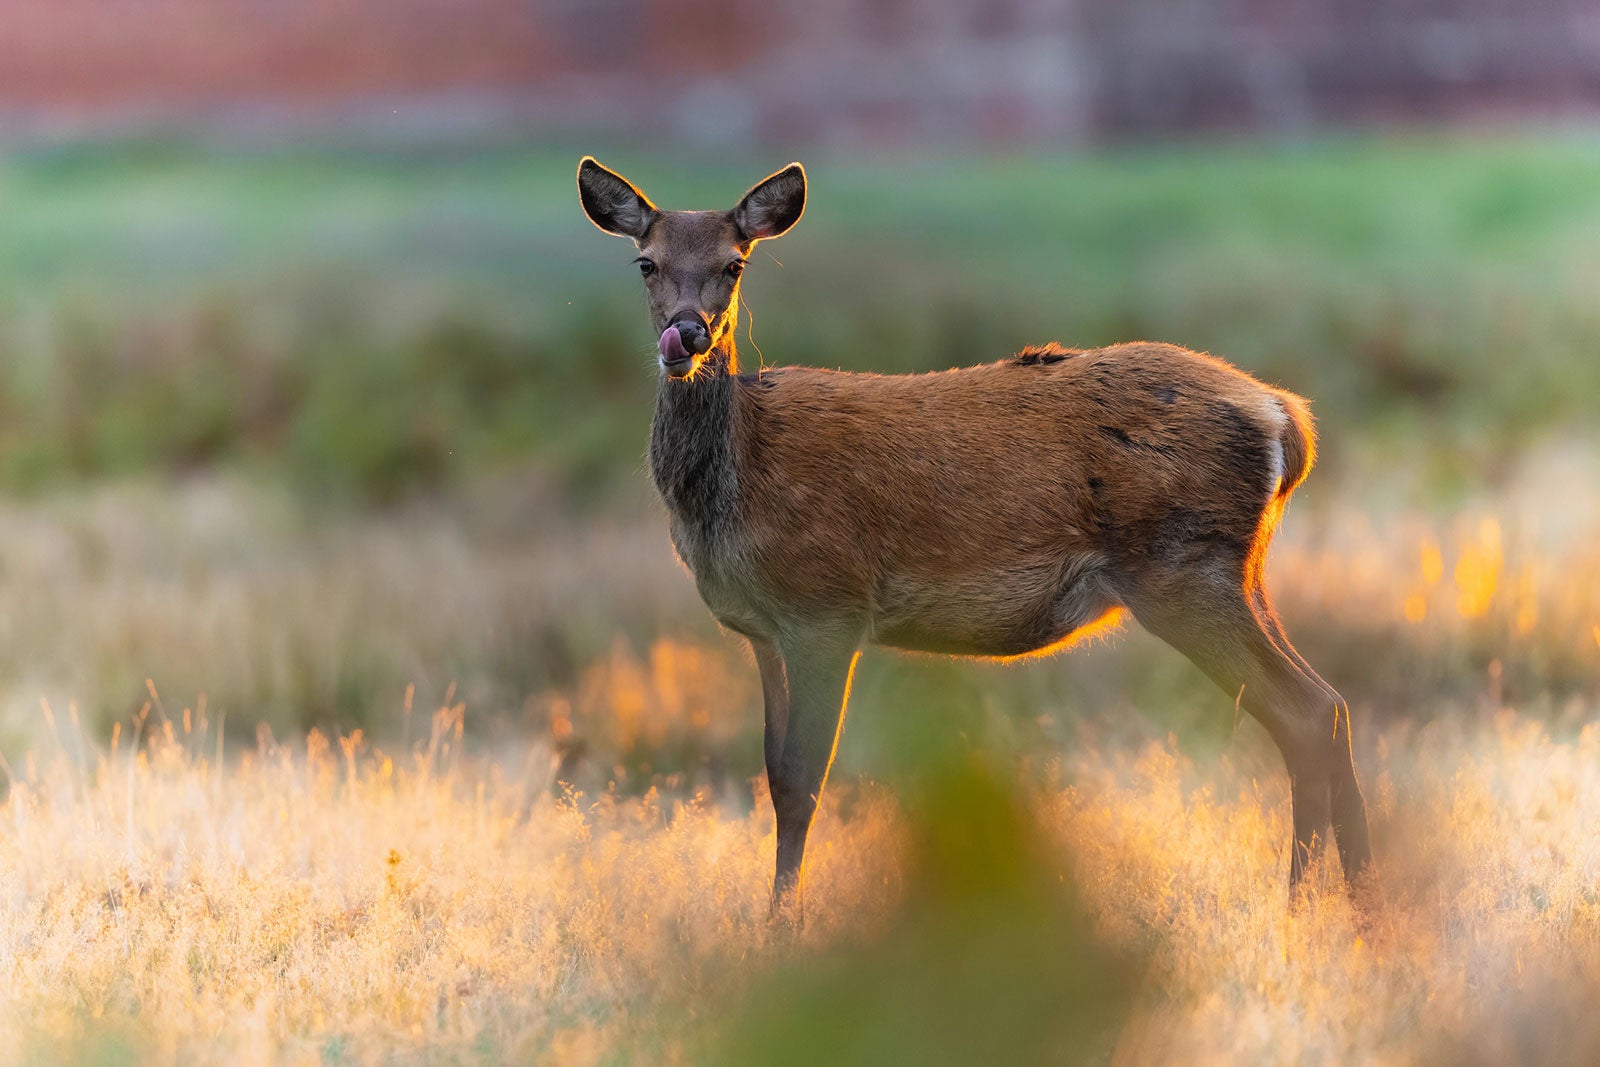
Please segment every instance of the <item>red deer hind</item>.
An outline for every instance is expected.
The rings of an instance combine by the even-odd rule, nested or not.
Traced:
[[[1347,880],[1354,882],[1370,863],[1367,820],[1353,761],[1347,704],[1291,646],[1262,582],[1265,551],[1290,495],[1312,467],[1312,419],[1302,398],[1262,384],[1218,359],[1170,345],[1140,342],[1084,351],[1044,345],[997,363],[924,374],[890,376],[796,367],[741,372],[733,341],[740,277],[755,243],[783,235],[802,217],[807,187],[803,167],[793,163],[752,187],[731,211],[662,211],[625,179],[586,156],[576,175],[584,210],[599,229],[634,240],[661,359],[649,454],[652,477],[669,511],[673,544],[718,622],[749,639],[760,671],[765,705],[765,760],[778,831],[773,909],[798,908],[805,841],[833,758],[855,661],[863,644],[984,658],[1049,652],[1127,613],[1185,655],[1264,725],[1283,755],[1292,783],[1291,888],[1300,882],[1331,821]]]

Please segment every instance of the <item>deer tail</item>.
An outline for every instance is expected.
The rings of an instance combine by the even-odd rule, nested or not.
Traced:
[[[1304,399],[1291,393],[1279,392],[1277,398],[1287,418],[1278,436],[1282,459],[1282,468],[1276,496],[1285,499],[1302,483],[1314,464],[1316,449],[1315,424],[1308,405]]]

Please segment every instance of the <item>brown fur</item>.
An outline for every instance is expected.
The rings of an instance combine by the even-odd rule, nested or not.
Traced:
[[[1309,454],[1305,430],[1284,415],[1298,401],[1210,358],[1165,345],[1129,343],[1048,364],[1013,361],[915,376],[878,376],[793,367],[768,371],[731,389],[733,464],[741,486],[725,551],[742,559],[749,591],[720,607],[730,626],[772,633],[783,612],[848,613],[867,619],[869,639],[894,646],[975,655],[1014,656],[1056,643],[1115,607],[1146,565],[1206,552],[1239,572],[1278,487],[1267,453],[1275,440],[1286,457]]]
[[[1306,402],[1211,357],[1166,344],[1138,342],[1089,351],[1036,345],[1003,362],[926,374],[890,376],[788,367],[740,375],[731,335],[739,279],[722,265],[791,226],[804,206],[804,173],[795,164],[754,187],[732,212],[660,213],[622,179],[586,159],[578,177],[592,219],[616,233],[621,217],[654,269],[645,281],[655,328],[697,315],[715,341],[685,372],[663,371],[651,437],[650,469],[670,513],[673,541],[715,617],[751,640],[762,674],[767,724],[767,765],[780,830],[775,904],[797,896],[804,841],[833,753],[856,652],[863,643],[959,655],[1014,657],[1051,651],[1117,620],[1125,611],[1183,652],[1264,723],[1283,752],[1296,788],[1291,880],[1297,882],[1332,817],[1348,878],[1368,864],[1365,815],[1352,762],[1347,707],[1289,644],[1262,584],[1265,551],[1289,496],[1310,471],[1316,445]]]

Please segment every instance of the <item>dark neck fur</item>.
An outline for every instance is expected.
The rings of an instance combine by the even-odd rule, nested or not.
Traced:
[[[670,510],[682,520],[706,530],[729,513],[737,483],[731,439],[737,360],[730,341],[725,348],[714,349],[691,379],[677,380],[663,374],[658,387],[649,454],[652,478]]]

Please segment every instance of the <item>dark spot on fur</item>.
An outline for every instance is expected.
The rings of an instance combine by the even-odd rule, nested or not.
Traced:
[[[1053,343],[1042,345],[1025,346],[1014,358],[1016,365],[1025,366],[1048,365],[1061,362],[1071,356],[1079,354],[1082,350],[1065,348]]]
[[[1178,396],[1178,392],[1175,387],[1168,385],[1160,387],[1156,390],[1155,394],[1158,400],[1166,404],[1173,404]]]
[[[1248,552],[1248,544],[1219,525],[1219,516],[1204,510],[1187,508],[1173,508],[1159,521],[1152,524],[1147,541],[1149,556],[1167,563],[1193,563],[1218,553],[1230,560],[1242,560]]]
[[[1169,457],[1177,454],[1177,449],[1171,444],[1135,440],[1125,431],[1120,428],[1102,425],[1098,428],[1100,433],[1112,440],[1122,447],[1132,450],[1148,452]]]
[[[1102,490],[1104,483],[1099,477],[1090,476],[1088,480],[1088,486],[1092,492],[1098,493]]]
[[[1205,540],[1204,516],[1193,508],[1172,508],[1162,519],[1155,523],[1148,544],[1151,555],[1161,558],[1171,558],[1176,556],[1185,548],[1196,542]]]

